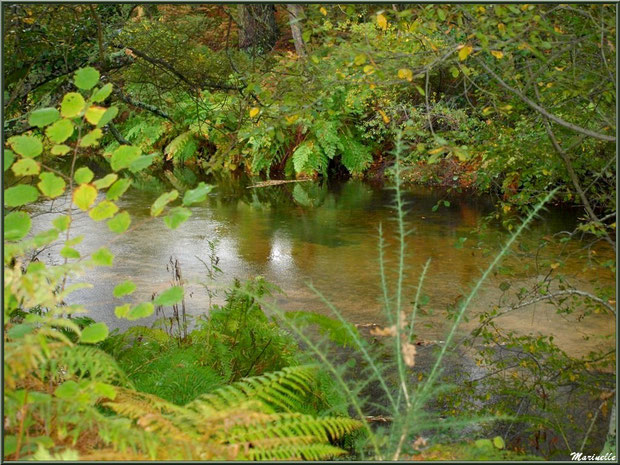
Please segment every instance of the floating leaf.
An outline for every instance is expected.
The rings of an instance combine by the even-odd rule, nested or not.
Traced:
[[[75,181],[79,184],[88,183],[93,179],[94,175],[94,173],[87,167],[82,167],[80,168],[79,168],[75,171],[74,176]]]
[[[113,293],[114,297],[119,298],[130,294],[134,292],[136,288],[136,284],[131,281],[127,280],[115,286]]]
[[[38,156],[42,153],[43,147],[41,141],[37,137],[33,136],[25,135],[13,137],[8,140],[8,141],[12,148],[16,152],[24,157],[30,158],[34,158]]]
[[[65,145],[56,145],[52,147],[51,152],[54,155],[64,155],[70,151],[71,149],[69,146]]]
[[[125,318],[129,314],[130,308],[130,304],[126,304],[124,305],[115,307],[114,313],[117,318]]]
[[[80,147],[90,147],[98,144],[99,139],[103,136],[103,131],[99,128],[95,128],[84,136],[80,141]]]
[[[74,92],[70,92],[65,95],[61,104],[61,114],[63,117],[70,118],[77,116],[83,110],[86,103],[84,99],[81,94]]]
[[[80,343],[97,343],[102,341],[106,339],[108,335],[109,331],[107,325],[102,322],[98,322],[91,325],[83,329],[80,339]]]
[[[106,247],[102,247],[92,254],[92,261],[94,265],[101,266],[112,266],[113,262],[114,256]]]
[[[179,194],[177,190],[173,190],[173,191],[160,195],[151,206],[151,216],[155,217],[159,215],[167,204],[173,201],[177,198]]]
[[[44,108],[33,111],[29,116],[28,121],[31,126],[35,126],[41,128],[47,126],[52,123],[56,121],[60,117],[59,111],[55,108],[50,107],[48,108]]]
[[[109,200],[116,200],[122,196],[125,191],[129,188],[131,184],[131,180],[127,178],[121,178],[113,184],[109,189],[106,194],[106,198]]]
[[[153,304],[149,302],[145,302],[137,305],[130,310],[127,315],[127,319],[131,321],[151,316],[153,314],[154,308]]]
[[[73,201],[80,209],[84,211],[88,210],[95,200],[97,196],[97,189],[93,186],[89,184],[82,184],[74,191],[73,196]]]
[[[52,173],[46,172],[41,173],[39,177],[40,181],[37,185],[40,191],[46,196],[52,198],[56,198],[64,193],[66,184],[64,180],[60,177]]]
[[[15,156],[14,152],[8,149],[4,149],[3,152],[3,171],[7,171],[15,160]]]
[[[71,120],[65,118],[57,121],[46,129],[46,135],[50,140],[50,141],[58,144],[63,142],[69,138],[73,134],[74,130],[74,126]],[[52,149],[52,153],[54,153],[54,149]]]
[[[31,227],[31,219],[27,213],[20,211],[14,211],[4,217],[4,239],[8,241],[14,241],[19,240],[26,236]]]
[[[40,166],[37,162],[30,158],[23,158],[14,163],[11,169],[18,176],[29,176],[38,174],[40,171]]]
[[[96,180],[93,184],[96,188],[100,190],[108,187],[117,180],[118,176],[117,174],[111,173],[100,179]]]
[[[95,221],[99,221],[110,218],[119,210],[118,206],[112,202],[107,200],[101,202],[90,211],[89,216]]]
[[[25,185],[21,184],[4,190],[4,204],[9,207],[15,207],[31,203],[37,200],[39,195],[37,189],[29,185]]]
[[[163,219],[168,228],[175,229],[183,223],[191,216],[191,211],[184,207],[176,207],[171,209],[168,215]]]
[[[83,90],[89,90],[93,88],[98,82],[100,77],[100,73],[95,68],[91,67],[87,67],[79,69],[75,72],[74,82],[77,87]]]
[[[153,302],[154,305],[161,306],[170,306],[175,304],[179,302],[183,299],[184,293],[183,287],[179,286],[174,286],[164,291],[158,296],[157,296]]]
[[[111,94],[113,87],[111,83],[108,83],[100,88],[100,89],[95,90],[91,98],[92,101],[98,103],[102,102]]]
[[[213,185],[208,185],[201,181],[196,188],[186,191],[183,198],[183,205],[187,206],[204,201],[206,198],[208,193],[213,189]]]
[[[118,171],[124,168],[126,168],[141,155],[141,151],[139,147],[132,146],[126,145],[121,145],[113,152],[110,161],[111,166],[114,171]]]

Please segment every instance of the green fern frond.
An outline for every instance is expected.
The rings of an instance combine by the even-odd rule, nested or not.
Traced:
[[[164,151],[167,159],[175,159],[182,162],[190,158],[195,152],[198,146],[197,142],[192,131],[188,130],[174,138],[166,147]]]
[[[249,460],[292,460],[299,459],[315,461],[336,457],[345,454],[345,451],[329,444],[315,443],[317,444],[297,445],[286,445],[281,447],[266,449],[255,448],[249,451],[248,456]]]
[[[238,382],[221,388],[211,393],[203,395],[186,405],[188,409],[196,411],[211,410],[225,410],[251,398],[257,399],[274,408],[278,408],[288,412],[295,410],[304,399],[307,394],[312,391],[313,376],[316,371],[315,366],[306,365],[294,367],[287,367],[280,371],[245,379]]]
[[[342,163],[346,167],[348,171],[354,174],[358,174],[364,171],[372,161],[372,156],[370,148],[364,145],[351,137],[347,137],[343,141]]]
[[[131,382],[117,363],[115,359],[108,354],[95,347],[81,345],[77,345],[72,347],[67,347],[58,352],[57,356],[50,363],[52,367],[62,367],[64,373],[63,378],[74,377],[79,379],[87,377],[94,380],[126,386],[131,386]]]

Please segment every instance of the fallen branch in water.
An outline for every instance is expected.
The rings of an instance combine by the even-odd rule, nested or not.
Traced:
[[[282,184],[291,183],[303,182],[312,181],[312,179],[300,179],[298,180],[270,180],[258,183],[247,187],[248,189],[252,188],[256,188],[273,186]]]

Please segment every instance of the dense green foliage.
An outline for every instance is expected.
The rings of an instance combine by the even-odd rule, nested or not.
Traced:
[[[323,459],[354,452],[356,458],[397,459],[408,458],[513,459],[530,450],[547,458],[564,457],[571,451],[599,447],[615,453],[615,387],[606,374],[616,366],[614,353],[597,352],[579,359],[568,356],[550,338],[506,332],[495,320],[502,315],[544,300],[563,315],[615,314],[615,292],[596,283],[596,271],[615,274],[615,261],[597,254],[601,247],[615,251],[616,221],[616,6],[611,4],[377,5],[72,4],[3,4],[4,100],[3,142],[4,306],[4,459]],[[137,285],[120,278],[110,298],[132,298],[114,308],[114,315],[132,328],[120,333],[86,316],[87,306],[71,304],[73,292],[90,286],[88,270],[115,265],[112,244],[151,220],[170,230],[181,227],[214,189],[207,177],[244,174],[255,181],[343,178],[389,179],[395,185],[396,263],[385,260],[386,238],[380,228],[378,277],[387,326],[363,333],[313,287],[334,318],[303,311],[283,312],[272,300],[273,286],[259,278],[233,283],[222,304],[214,304],[208,282],[209,308],[195,320],[185,315],[185,286],[179,274],[172,286],[149,299],[133,300]],[[482,250],[487,226],[497,220],[509,236],[482,275],[445,314],[451,328],[428,367],[417,365],[417,314],[428,303],[422,291],[429,262],[414,280],[405,266],[407,226],[402,185],[409,182],[494,194],[497,210],[475,229]],[[535,256],[537,270],[530,284],[511,287],[511,271],[499,264],[522,232],[547,202],[566,203],[577,210],[577,229],[542,239],[535,252],[523,243],[516,254]],[[500,289],[517,299],[483,311],[465,346],[476,351],[475,362],[485,373],[481,379],[441,372],[457,333],[479,288],[493,272],[507,276]],[[593,269],[592,291],[577,289],[562,271],[569,241],[580,241],[576,254]],[[285,201],[301,209],[313,209],[329,201],[326,183],[295,183]],[[84,215],[112,237],[85,252],[84,237],[71,227],[77,215]],[[131,217],[122,200],[140,191],[152,198],[145,214]],[[44,230],[35,228],[34,205],[45,201],[60,211]],[[587,424],[565,414],[568,398],[582,400],[589,414]],[[459,428],[476,424],[476,441],[463,443]],[[212,243],[208,278],[220,272]],[[550,243],[562,250],[555,257],[538,257]],[[259,207],[266,194],[252,190],[248,203]],[[405,288],[417,280],[414,302],[405,302]],[[41,253],[57,246],[58,261],[46,261]],[[326,225],[317,241],[330,245],[331,226]],[[153,315],[162,316],[152,328],[139,324]],[[441,199],[432,211],[451,205]]]

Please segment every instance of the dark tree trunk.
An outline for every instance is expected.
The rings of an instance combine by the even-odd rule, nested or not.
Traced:
[[[261,52],[265,52],[273,48],[278,38],[278,31],[275,16],[275,4],[239,4],[238,9],[239,37],[239,48],[244,49],[252,48]]]

